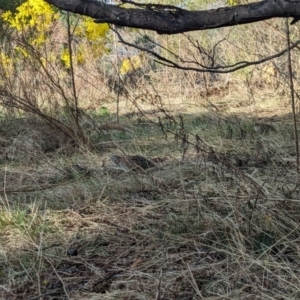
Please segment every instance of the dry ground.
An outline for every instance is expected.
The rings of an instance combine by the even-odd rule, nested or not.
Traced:
[[[299,178],[295,164],[294,135],[291,113],[282,100],[267,94],[258,101],[242,100],[232,93],[221,98],[211,99],[212,111],[204,110],[194,103],[185,106],[179,101],[168,106],[177,121],[180,113],[183,117],[184,127],[189,134],[184,144],[177,125],[164,123],[165,128],[179,134],[176,140],[171,133],[163,134],[159,127],[150,123],[157,117],[149,114],[147,120],[133,111],[124,111],[125,103],[121,105],[123,130],[110,130],[96,140],[97,151],[76,148],[57,140],[57,147],[46,143],[55,138],[50,130],[42,129],[31,120],[3,120],[1,127],[1,156],[0,267],[0,299],[154,299],[158,300],[221,299],[300,299],[299,258],[300,237],[299,220],[300,216],[299,203],[300,199]],[[144,172],[126,172],[108,162],[111,155],[120,153],[139,154],[149,158],[162,158],[157,167]],[[256,132],[253,125],[257,121],[271,125],[274,130]],[[196,134],[208,145],[202,144],[200,151],[196,146]],[[114,113],[114,105],[107,105],[109,112]]]

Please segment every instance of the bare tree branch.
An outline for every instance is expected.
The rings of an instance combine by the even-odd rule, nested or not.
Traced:
[[[89,16],[95,19],[97,23],[108,23],[128,27],[152,30],[162,34],[172,34],[198,30],[202,30],[232,26],[256,22],[276,17],[294,17],[293,24],[300,18],[300,2],[291,0],[267,0],[249,4],[201,11],[190,11],[173,6],[168,5],[140,4],[130,1],[123,0],[123,2],[134,4],[138,8],[125,8],[118,5],[114,5],[92,0],[44,0],[47,2],[63,10],[83,15]]]
[[[245,68],[252,65],[258,65],[265,62],[281,56],[288,52],[289,49],[291,50],[295,48],[300,44],[300,40],[298,40],[292,44],[290,44],[290,48],[286,48],[272,55],[253,61],[240,61],[234,64],[230,65],[223,65],[225,66],[220,65],[212,67],[206,67],[199,64],[201,67],[183,66],[183,65],[165,57],[154,51],[125,41],[122,36],[118,31],[114,30],[118,37],[120,42],[128,46],[133,47],[141,51],[145,52],[158,59],[157,62],[168,67],[174,68],[187,71],[187,70],[205,73],[217,73],[222,74],[231,73],[240,69]],[[195,63],[195,61],[191,63]]]

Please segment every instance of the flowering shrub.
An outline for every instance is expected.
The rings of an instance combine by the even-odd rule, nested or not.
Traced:
[[[64,47],[61,53],[61,54],[60,58],[63,64],[66,68],[70,68],[70,56],[68,47]],[[84,57],[84,53],[81,49],[80,46],[77,50],[76,48],[76,61],[78,65],[83,64],[85,60]]]
[[[8,10],[2,14],[2,19],[12,28],[19,32],[21,32],[26,35],[26,41],[31,45],[35,47],[43,46],[49,36],[49,34],[51,27],[55,21],[59,20],[61,15],[53,10],[51,6],[46,2],[42,0],[27,0],[17,7],[15,14]],[[109,30],[108,24],[95,24],[92,19],[87,17],[80,17],[79,23],[77,25],[73,35],[82,38],[80,43],[82,44],[87,41],[91,47],[92,52],[94,57],[98,57],[104,53],[105,49],[103,39]],[[83,45],[78,44],[74,51],[75,60],[79,65],[85,62],[85,51]],[[70,67],[70,62],[69,51],[64,47],[60,54],[60,59],[64,65],[68,68]],[[26,57],[27,53],[25,49],[19,47],[15,47],[16,53]]]
[[[105,47],[104,39],[109,31],[109,27],[108,24],[96,24],[91,18],[87,17],[80,17],[79,23],[78,23],[74,32],[74,36],[81,38],[81,42],[77,46],[75,50],[76,54],[76,60],[78,64],[84,64],[86,56],[91,57],[85,53],[84,44],[86,42],[88,43],[92,57],[96,58],[99,57],[108,50]],[[70,66],[70,62],[69,51],[67,48],[63,48],[61,55],[61,60],[68,69]]]
[[[59,14],[54,12],[49,4],[42,0],[28,0],[16,8],[16,13],[12,13],[11,11],[7,11],[2,14],[2,19],[7,22],[10,26],[18,31],[26,32],[30,32],[30,34],[28,42],[34,46],[39,46],[45,42],[50,27],[55,20],[59,18]]]
[[[94,22],[92,18],[86,17],[81,17],[82,21],[77,28],[76,27],[75,34],[81,37],[86,37],[88,41],[93,42],[98,42],[102,40],[106,35],[109,29],[109,28],[108,24],[98,24]]]
[[[140,55],[136,55],[130,58],[124,59],[120,68],[120,74],[124,76],[125,75],[142,67],[142,62],[143,64],[142,58]]]
[[[1,65],[0,71],[3,75],[7,76],[13,73],[13,59],[7,55],[3,52],[0,52],[0,67]],[[2,73],[3,72],[5,73]]]

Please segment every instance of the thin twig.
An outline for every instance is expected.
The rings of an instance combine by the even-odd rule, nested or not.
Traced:
[[[292,69],[291,56],[290,39],[290,35],[288,18],[286,18],[286,32],[287,42],[287,46],[288,52],[287,50],[288,60],[288,68],[290,83],[290,87],[291,101],[293,117],[294,128],[295,142],[296,158],[297,170],[298,174],[300,171],[299,166],[299,151],[298,136],[297,123],[295,107],[295,95],[293,78]]]

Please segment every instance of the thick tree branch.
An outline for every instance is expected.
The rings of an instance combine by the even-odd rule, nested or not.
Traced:
[[[75,13],[92,17],[99,23],[108,23],[121,26],[145,29],[156,31],[161,34],[168,34],[181,33],[189,31],[203,30],[231,26],[256,22],[276,17],[294,17],[294,24],[300,17],[300,2],[289,0],[267,0],[251,4],[228,7],[202,11],[190,11],[166,5],[153,5],[149,4],[145,5],[140,4],[135,8],[126,9],[117,5],[112,5],[97,1],[91,0],[44,0],[47,2],[61,9]]]

